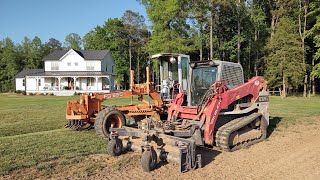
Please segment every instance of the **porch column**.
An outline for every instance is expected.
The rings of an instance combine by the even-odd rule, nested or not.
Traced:
[[[96,90],[98,90],[98,81],[99,77],[95,77],[96,83]]]
[[[74,93],[76,90],[76,86],[77,88],[76,83],[76,79],[79,77],[73,77],[74,87]]]
[[[39,88],[39,83],[38,80],[39,82],[39,77],[36,77],[36,89],[38,92]]]
[[[61,84],[60,86],[61,81],[61,77],[58,77],[58,91],[62,90],[61,89]]]

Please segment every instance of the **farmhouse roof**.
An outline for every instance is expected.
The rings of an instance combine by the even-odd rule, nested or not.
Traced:
[[[111,51],[107,50],[73,50],[76,52],[82,57],[86,60],[100,60],[104,59],[104,57]],[[69,50],[56,50],[54,51],[43,58],[43,61],[52,60],[58,60],[66,54]]]
[[[42,73],[44,72],[44,69],[25,69],[23,70],[16,75],[15,78],[25,78],[23,77],[31,75],[35,74]]]

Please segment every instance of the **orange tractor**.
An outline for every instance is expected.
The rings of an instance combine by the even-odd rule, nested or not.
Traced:
[[[110,132],[110,140],[107,146],[107,152],[113,156],[117,156],[126,151],[130,150],[142,152],[141,163],[143,170],[147,172],[153,170],[157,166],[158,160],[178,163],[181,172],[185,172],[189,170],[202,166],[201,154],[197,151],[196,147],[216,147],[225,151],[233,151],[243,147],[255,144],[265,139],[267,135],[267,129],[269,122],[269,115],[268,111],[269,99],[266,82],[262,77],[258,76],[252,78],[245,82],[244,81],[242,68],[240,64],[221,61],[201,61],[190,63],[190,71],[187,78],[188,82],[186,87],[187,91],[182,91],[175,95],[173,100],[167,112],[167,119],[163,121],[158,121],[152,117],[148,117],[139,122],[136,126],[122,126],[121,128],[111,125]],[[124,115],[119,112],[118,119]]]
[[[186,89],[187,85],[187,78],[189,58],[188,55],[168,53],[164,53],[152,56],[152,58],[160,61],[160,85],[155,86],[153,82],[150,82],[150,67],[146,66],[146,82],[142,84],[134,84],[134,71],[130,71],[130,90],[119,91],[101,94],[95,94],[89,95],[85,94],[80,96],[80,101],[71,100],[67,102],[66,113],[66,119],[67,121],[65,127],[77,130],[94,128],[98,135],[104,138],[109,138],[109,128],[111,127],[120,128],[131,123],[135,124],[139,121],[148,117],[160,121],[161,117],[166,118],[168,107],[169,107],[175,93],[179,93]],[[141,104],[131,104],[122,106],[104,107],[102,104],[104,100],[125,97],[133,97],[137,97]],[[148,95],[150,98],[144,100],[144,95]],[[127,123],[126,119],[134,120]]]

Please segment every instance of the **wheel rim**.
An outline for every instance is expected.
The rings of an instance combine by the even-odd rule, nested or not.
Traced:
[[[106,124],[106,130],[109,134],[110,133],[109,129],[111,126],[112,124],[114,128],[121,128],[122,126],[122,122],[120,117],[116,115],[112,115],[105,121],[107,121]]]
[[[151,159],[150,165],[153,169],[154,168],[156,164],[156,158],[153,156],[155,156],[154,153],[156,152],[151,151],[151,156],[150,161]]]
[[[115,153],[119,153],[121,150],[121,148],[118,144],[117,142],[114,147],[114,151]]]

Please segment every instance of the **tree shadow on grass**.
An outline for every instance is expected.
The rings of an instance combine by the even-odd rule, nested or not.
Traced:
[[[276,117],[270,117],[269,121],[269,125],[267,129],[267,138],[271,137],[270,136],[278,126],[279,122],[280,123],[282,119],[282,117],[274,116]]]

